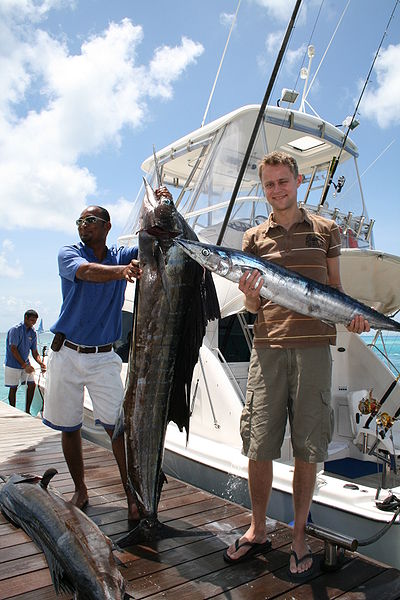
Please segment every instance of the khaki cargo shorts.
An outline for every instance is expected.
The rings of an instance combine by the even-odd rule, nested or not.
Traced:
[[[243,445],[242,454],[253,460],[274,460],[280,458],[288,415],[291,428],[291,437],[294,457],[309,463],[323,462],[327,457],[327,449],[333,433],[333,412],[331,406],[331,382],[332,360],[329,346],[305,348],[253,348],[250,361],[246,400],[241,419],[241,434]]]

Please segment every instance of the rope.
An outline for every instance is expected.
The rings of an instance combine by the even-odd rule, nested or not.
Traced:
[[[382,529],[372,536],[366,539],[362,540],[358,542],[358,546],[366,546],[376,542],[378,540],[384,535],[393,524],[395,520],[400,513],[400,506],[396,511],[391,521],[385,525]]]

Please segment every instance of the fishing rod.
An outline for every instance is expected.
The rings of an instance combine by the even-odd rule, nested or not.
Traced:
[[[268,84],[267,89],[254,125],[254,127],[242,163],[235,185],[216,244],[221,245],[233,208],[236,199],[242,182],[243,178],[260,126],[268,102],[285,52],[287,47],[290,36],[294,27],[295,21],[301,5],[302,0],[297,0],[279,52]]]
[[[400,0],[396,0],[395,4],[376,52],[361,92],[352,117],[348,124],[346,132],[341,145],[338,157],[334,157],[330,166],[328,183],[325,188],[321,199],[320,206],[323,206],[325,202],[331,186],[333,182],[333,179],[343,151],[344,150],[351,127],[355,119],[356,115],[367,85],[369,82],[371,74],[390,25],[398,4]]]
[[[377,405],[380,409],[392,392],[396,386],[396,385],[400,379],[400,375],[398,375],[391,383],[385,392],[380,400]],[[371,413],[371,414],[367,420],[364,425],[364,428],[369,428],[371,422],[376,415],[376,413]],[[400,409],[398,409],[398,413],[400,414]],[[398,414],[396,413],[395,417],[397,418]]]

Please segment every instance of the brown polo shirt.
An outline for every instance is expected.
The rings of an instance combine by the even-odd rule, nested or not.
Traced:
[[[301,209],[301,220],[293,225],[289,230],[275,223],[271,214],[266,222],[245,232],[243,239],[243,250],[287,268],[324,284],[328,284],[327,259],[340,256],[340,232],[335,222]],[[294,312],[263,298],[254,327],[254,346],[259,347],[293,347],[318,346],[336,343],[336,328],[328,325],[314,318]]]

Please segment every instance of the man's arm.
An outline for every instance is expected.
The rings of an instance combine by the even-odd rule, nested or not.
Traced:
[[[29,361],[24,361],[20,354],[16,345],[12,344],[11,344],[10,348],[11,352],[14,357],[19,363],[20,364],[22,369],[23,369],[28,373],[34,372],[34,368],[30,365]]]
[[[77,279],[93,282],[102,283],[115,280],[121,280],[125,279],[130,282],[132,282],[136,279],[140,278],[142,271],[139,265],[139,261],[132,259],[128,265],[105,265],[88,262],[80,265],[77,270],[75,275]]]
[[[327,258],[328,282],[330,286],[335,288],[344,293],[341,282],[340,273],[340,260],[339,256],[331,258]],[[367,320],[362,317],[361,315],[357,315],[347,326],[348,331],[360,334],[361,333],[370,331],[370,326]]]

